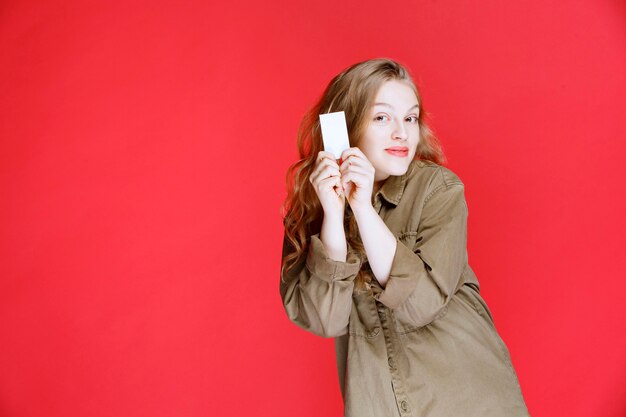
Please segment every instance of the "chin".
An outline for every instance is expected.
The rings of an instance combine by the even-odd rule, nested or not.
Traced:
[[[398,176],[404,175],[407,172],[409,165],[407,162],[406,166],[397,166],[393,167],[388,170],[389,175]]]

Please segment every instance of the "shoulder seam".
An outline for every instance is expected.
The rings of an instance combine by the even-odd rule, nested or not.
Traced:
[[[438,171],[441,176],[442,181],[447,185],[462,184],[463,184],[457,174],[456,174],[448,168],[441,166],[439,166],[439,170]]]
[[[460,182],[448,183],[444,183],[438,186],[427,195],[424,200],[424,205],[439,191],[445,188],[447,188],[455,186],[459,186],[464,189],[464,185]]]

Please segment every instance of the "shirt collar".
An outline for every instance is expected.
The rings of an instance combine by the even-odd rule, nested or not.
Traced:
[[[375,196],[375,201],[379,194],[389,203],[397,206],[404,192],[408,178],[418,162],[420,162],[413,160],[409,166],[406,173],[400,176],[391,176],[386,180],[381,188],[377,192]]]

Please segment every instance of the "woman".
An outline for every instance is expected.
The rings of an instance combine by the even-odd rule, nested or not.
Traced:
[[[322,337],[334,337],[345,416],[363,417],[408,416],[496,417],[529,415],[506,347],[496,330],[489,310],[479,293],[479,284],[467,261],[466,244],[467,209],[462,181],[452,172],[441,165],[444,156],[436,139],[424,122],[424,111],[418,90],[404,67],[389,59],[375,59],[356,64],[334,77],[317,105],[308,113],[300,127],[298,141],[301,159],[289,169],[285,225],[280,291],[288,317],[299,326]],[[318,114],[344,110],[352,148],[345,150],[338,161],[323,149]]]

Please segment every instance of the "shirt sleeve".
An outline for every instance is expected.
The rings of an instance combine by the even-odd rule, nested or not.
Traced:
[[[462,274],[467,263],[466,241],[467,237],[467,207],[464,196],[463,184],[441,185],[429,195],[423,206],[417,232],[407,240],[413,247],[408,247],[401,239],[397,238],[397,246],[392,263],[390,276],[384,289],[373,296],[389,308],[402,311],[402,316],[408,318],[417,328],[432,322],[453,296],[460,283]]]
[[[352,305],[352,295],[355,278],[361,266],[361,260],[349,245],[346,263],[330,259],[324,246],[317,233],[311,237],[308,253],[290,270],[286,273],[281,275],[280,292],[285,310],[290,320],[300,327],[317,335],[325,337],[336,337],[347,333],[348,324]],[[290,246],[285,236],[283,243],[283,258],[290,253]]]

